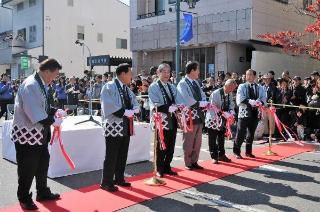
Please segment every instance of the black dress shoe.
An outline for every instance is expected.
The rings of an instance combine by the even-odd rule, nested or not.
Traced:
[[[196,163],[195,163],[193,165],[192,163],[192,167],[195,169],[199,169],[198,170],[204,169],[204,168]]]
[[[224,156],[219,157],[219,161],[227,162],[231,162],[231,158],[230,160],[226,155],[222,155]]]
[[[254,157],[256,156],[251,153],[246,153],[245,155],[250,158],[256,158]]]
[[[165,175],[161,172],[157,172],[156,175],[157,177],[161,178]]]
[[[60,195],[59,194],[49,193],[47,194],[38,194],[36,198],[36,199],[38,202],[45,201],[56,200],[60,199]]]
[[[243,159],[243,157],[239,154],[235,154],[236,159]]]
[[[117,187],[113,185],[105,185],[101,184],[100,187],[100,188],[109,192],[114,192],[118,191],[118,187]]]
[[[124,181],[120,182],[115,182],[116,185],[124,187],[131,187],[131,183]]]
[[[28,210],[37,210],[38,208],[36,204],[34,203],[32,199],[31,200],[24,202],[20,202],[20,205],[23,209]]]
[[[166,174],[174,176],[178,175],[177,172],[171,171],[173,170],[169,170],[164,173]]]

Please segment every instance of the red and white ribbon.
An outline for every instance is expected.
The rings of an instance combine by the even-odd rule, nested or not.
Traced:
[[[61,137],[61,126],[54,126],[53,134],[50,143],[51,146],[56,138],[57,139],[59,143],[59,146],[63,156],[67,162],[69,166],[72,170],[75,170],[75,166],[73,162],[65,150],[63,144]],[[63,119],[63,113],[56,111],[58,112],[54,115],[58,118]],[[67,111],[68,110],[64,111],[67,112]]]
[[[54,129],[52,137],[50,143],[51,146],[56,138],[57,139],[59,143],[59,146],[63,156],[67,162],[69,166],[72,170],[75,170],[75,166],[73,162],[65,150],[63,144],[61,137],[61,127],[59,126],[55,126]]]
[[[158,135],[160,142],[160,146],[163,151],[164,149],[165,151],[166,147],[164,140],[163,127],[162,121],[163,122],[161,114],[159,112],[155,112],[153,116],[155,126],[155,130],[158,130]]]
[[[192,109],[187,107],[183,105],[177,105],[177,106],[181,112],[179,114],[178,112],[177,118],[179,122],[180,120],[180,127],[183,131],[184,133],[193,132],[193,126],[192,113]],[[189,119],[188,121],[187,119],[187,113],[188,115]],[[189,120],[189,125],[188,127],[188,122]]]
[[[209,103],[205,109],[205,110],[210,111],[214,111],[217,116],[220,112],[222,115],[226,120],[226,128],[225,137],[229,138],[228,139],[232,138],[232,134],[231,127],[234,122],[234,116],[232,113],[231,115],[227,117],[223,111],[215,105],[211,103]],[[222,120],[218,118],[218,116],[212,118],[215,118],[217,120],[217,124],[219,121],[219,125],[217,126],[221,127],[222,123]]]
[[[135,135],[134,124],[134,116],[128,118],[129,120],[129,126],[130,136],[131,136]]]
[[[270,110],[271,115],[273,118],[277,127],[279,132],[283,138],[287,141],[289,140],[284,136],[283,131],[284,130],[288,136],[290,140],[291,141],[292,141],[299,145],[303,146],[304,145],[300,140],[299,142],[298,136],[294,133],[292,129],[291,129],[283,123],[280,120],[276,114],[276,108],[274,107],[270,107],[269,112]],[[293,136],[294,134],[294,138]]]

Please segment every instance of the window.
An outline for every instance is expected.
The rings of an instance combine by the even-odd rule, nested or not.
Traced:
[[[26,28],[22,28],[24,29],[21,29],[17,31],[17,35],[15,39],[18,40],[22,41],[26,41]]]
[[[137,2],[137,12],[138,16],[137,19],[143,19],[158,16],[165,15],[165,0],[140,0],[138,1]]]
[[[20,2],[22,3],[18,3],[17,6],[17,11],[20,11],[24,9],[24,2]]]
[[[117,38],[116,41],[116,48],[119,49],[127,49],[127,39],[123,39]]]
[[[313,1],[312,3],[312,0],[303,0],[303,9],[306,10],[311,4],[312,6]]]
[[[29,0],[29,7],[32,7],[36,5],[36,0]]]
[[[73,0],[67,0],[67,5],[71,7],[75,6],[74,5],[74,4]]]
[[[103,42],[103,33],[98,33],[97,36],[97,41],[101,43]]]
[[[36,26],[34,25],[32,26],[30,26],[29,29],[29,42],[32,43],[30,42],[35,42],[36,40],[36,32],[37,34],[36,30]]]
[[[82,40],[84,40],[84,26],[82,26],[78,25],[77,28],[77,39]]]
[[[157,13],[162,13],[165,9],[164,0],[156,0],[155,10],[156,14],[157,15],[159,14]]]
[[[284,4],[288,4],[289,2],[289,0],[274,0],[276,1]]]

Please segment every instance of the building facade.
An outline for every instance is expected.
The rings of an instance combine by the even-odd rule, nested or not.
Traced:
[[[181,45],[181,71],[189,60],[196,60],[200,62],[201,70],[201,79],[220,72],[235,72],[242,73],[249,68],[253,68],[259,72],[265,72],[272,70],[279,72],[289,70],[292,75],[298,74],[302,76],[308,72],[320,67],[318,61],[304,56],[289,56],[282,53],[280,48],[271,46],[257,36],[269,32],[274,32],[286,30],[303,31],[307,23],[312,21],[311,17],[299,14],[296,8],[302,9],[312,2],[308,0],[295,0],[293,4],[285,0],[200,0],[194,9],[189,9],[187,3],[181,2],[181,10],[193,12],[193,38],[188,43]],[[139,72],[143,70],[148,70],[150,66],[155,66],[164,61],[169,62],[174,69],[175,63],[176,25],[175,0],[130,0],[130,7],[131,49],[133,53],[133,68]],[[181,32],[184,22],[181,13]]]
[[[7,57],[10,57],[10,66],[12,79],[21,78],[33,72],[37,67],[39,63],[37,59],[40,55],[56,58],[62,64],[63,68],[62,72],[67,76],[82,76],[85,69],[90,69],[87,65],[87,58],[90,50],[92,56],[103,55],[109,55],[115,57],[122,57],[131,58],[131,53],[129,49],[130,38],[129,17],[129,6],[119,1],[115,0],[106,1],[100,0],[89,1],[83,0],[61,0],[57,1],[47,0],[2,0],[2,5],[12,9],[12,40],[9,40],[11,48],[6,49]],[[26,55],[30,56],[30,69],[26,70],[22,70],[20,64],[20,59],[22,55]],[[95,66],[94,71],[101,74],[110,70],[105,66]],[[75,45],[76,39],[83,43],[88,47]],[[0,57],[0,64],[4,63]]]
[[[2,61],[0,64],[0,73],[6,73],[4,72],[10,73],[11,53],[10,49],[12,34],[12,10],[5,8],[0,7],[0,60]]]

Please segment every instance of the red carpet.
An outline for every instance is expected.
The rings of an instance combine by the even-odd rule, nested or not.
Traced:
[[[258,158],[252,159],[237,160],[231,156],[232,163],[221,163],[214,166],[210,161],[206,161],[200,164],[205,167],[205,170],[197,171],[189,171],[182,168],[178,168],[174,169],[180,174],[174,177],[170,176],[164,178],[167,184],[164,186],[156,187],[148,186],[143,183],[145,179],[149,178],[152,174],[146,174],[126,179],[132,183],[132,188],[120,188],[120,191],[112,194],[102,190],[96,185],[69,192],[62,194],[62,199],[56,202],[50,202],[43,204],[36,202],[41,211],[55,211],[60,212],[75,211],[79,212],[82,211],[86,212],[97,211],[112,211],[121,209],[156,197],[165,195],[195,186],[201,184],[216,180],[223,177],[239,173],[262,165],[267,164],[305,152],[314,150],[314,145],[306,145],[302,147],[295,144],[280,144],[273,147],[273,151],[279,154],[278,156],[264,156],[263,154],[267,149],[266,147],[254,149],[254,153]],[[0,209],[0,212],[9,211],[23,211],[18,204],[12,207]]]

